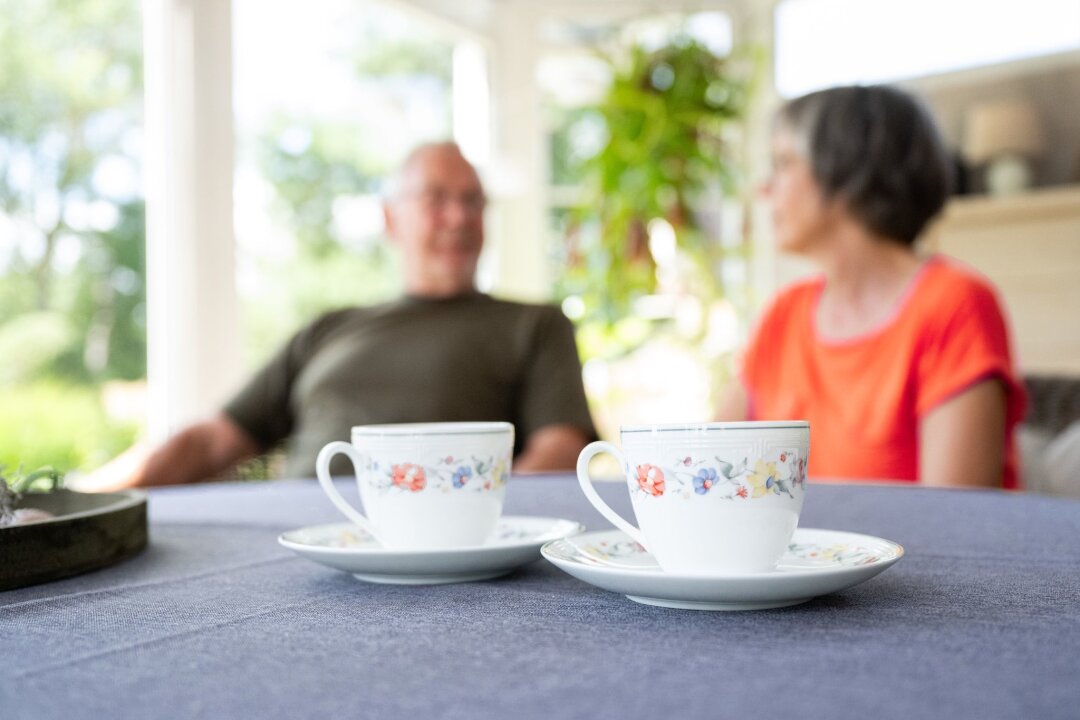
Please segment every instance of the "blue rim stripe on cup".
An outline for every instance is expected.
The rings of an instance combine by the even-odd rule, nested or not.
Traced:
[[[398,437],[421,436],[425,437],[438,436],[473,435],[498,435],[513,432],[514,428],[511,423],[498,421],[472,421],[464,422],[412,423],[365,425],[351,428],[352,436],[389,436]]]
[[[665,424],[626,426],[620,429],[621,434],[698,431],[705,432],[715,432],[739,430],[809,429],[809,421],[749,421],[727,422],[710,422],[683,424]]]

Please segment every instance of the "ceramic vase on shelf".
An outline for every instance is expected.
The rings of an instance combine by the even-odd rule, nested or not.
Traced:
[[[1037,113],[1030,103],[1015,98],[976,104],[969,111],[965,119],[964,147],[967,158],[974,166],[985,168],[984,178],[987,191],[993,196],[1008,196],[1029,189],[1033,184],[1032,164],[1045,150],[1044,138]]]

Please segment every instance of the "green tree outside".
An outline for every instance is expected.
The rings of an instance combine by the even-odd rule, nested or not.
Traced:
[[[142,114],[142,26],[137,0],[0,0],[0,355],[0,463],[9,467],[51,465],[62,471],[92,469],[131,445],[142,428],[139,420],[115,420],[104,406],[103,391],[110,383],[141,382],[146,376],[145,233],[141,170]],[[285,262],[255,257],[263,288],[243,306],[252,363],[259,361],[296,328],[327,308],[384,300],[400,289],[394,258],[380,238],[357,239],[339,218],[341,203],[378,194],[382,180],[401,159],[388,150],[369,116],[330,118],[298,112],[279,112],[268,118],[245,149],[272,192],[271,219],[295,239],[295,254]],[[344,47],[333,50],[358,81],[374,93],[435,92],[443,109],[435,125],[448,135],[452,43],[385,9],[370,7],[348,13]],[[282,139],[298,127],[308,140],[300,145]]]
[[[99,388],[110,380],[138,380],[145,376],[145,272],[143,206],[139,182],[142,72],[140,15],[135,0],[87,0],[83,2],[0,0],[0,354],[11,359],[0,374],[0,465],[32,467],[49,464],[62,471],[98,464],[134,440],[138,424],[111,420],[102,407]]]

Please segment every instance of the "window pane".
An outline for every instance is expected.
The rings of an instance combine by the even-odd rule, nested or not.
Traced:
[[[144,423],[142,400],[146,369],[145,316],[144,209],[141,188],[142,89],[141,24],[138,0],[87,0],[83,2],[0,0],[0,358],[0,464],[29,470],[46,463],[61,470],[92,469],[128,446]]]
[[[1021,2],[987,2],[983,0],[784,0],[776,9],[775,65],[777,90],[786,98],[833,85],[892,81],[1048,54],[1080,50],[1080,3],[1075,0],[1025,0]]]
[[[398,291],[397,273],[382,234],[381,193],[385,179],[417,142],[450,138],[454,42],[409,16],[377,3],[234,0],[235,100],[238,157],[235,184],[238,276],[249,364],[258,364],[301,325],[328,308],[381,301]]]

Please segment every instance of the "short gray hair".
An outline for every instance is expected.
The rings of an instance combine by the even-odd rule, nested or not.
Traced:
[[[896,88],[885,86],[847,86],[818,91],[786,103],[777,113],[778,126],[792,132],[797,146],[809,161],[814,178],[828,199],[838,198],[844,202],[852,215],[872,232],[907,245],[913,244],[926,225],[944,206],[952,187],[952,165],[936,125],[923,105],[912,96]]]

